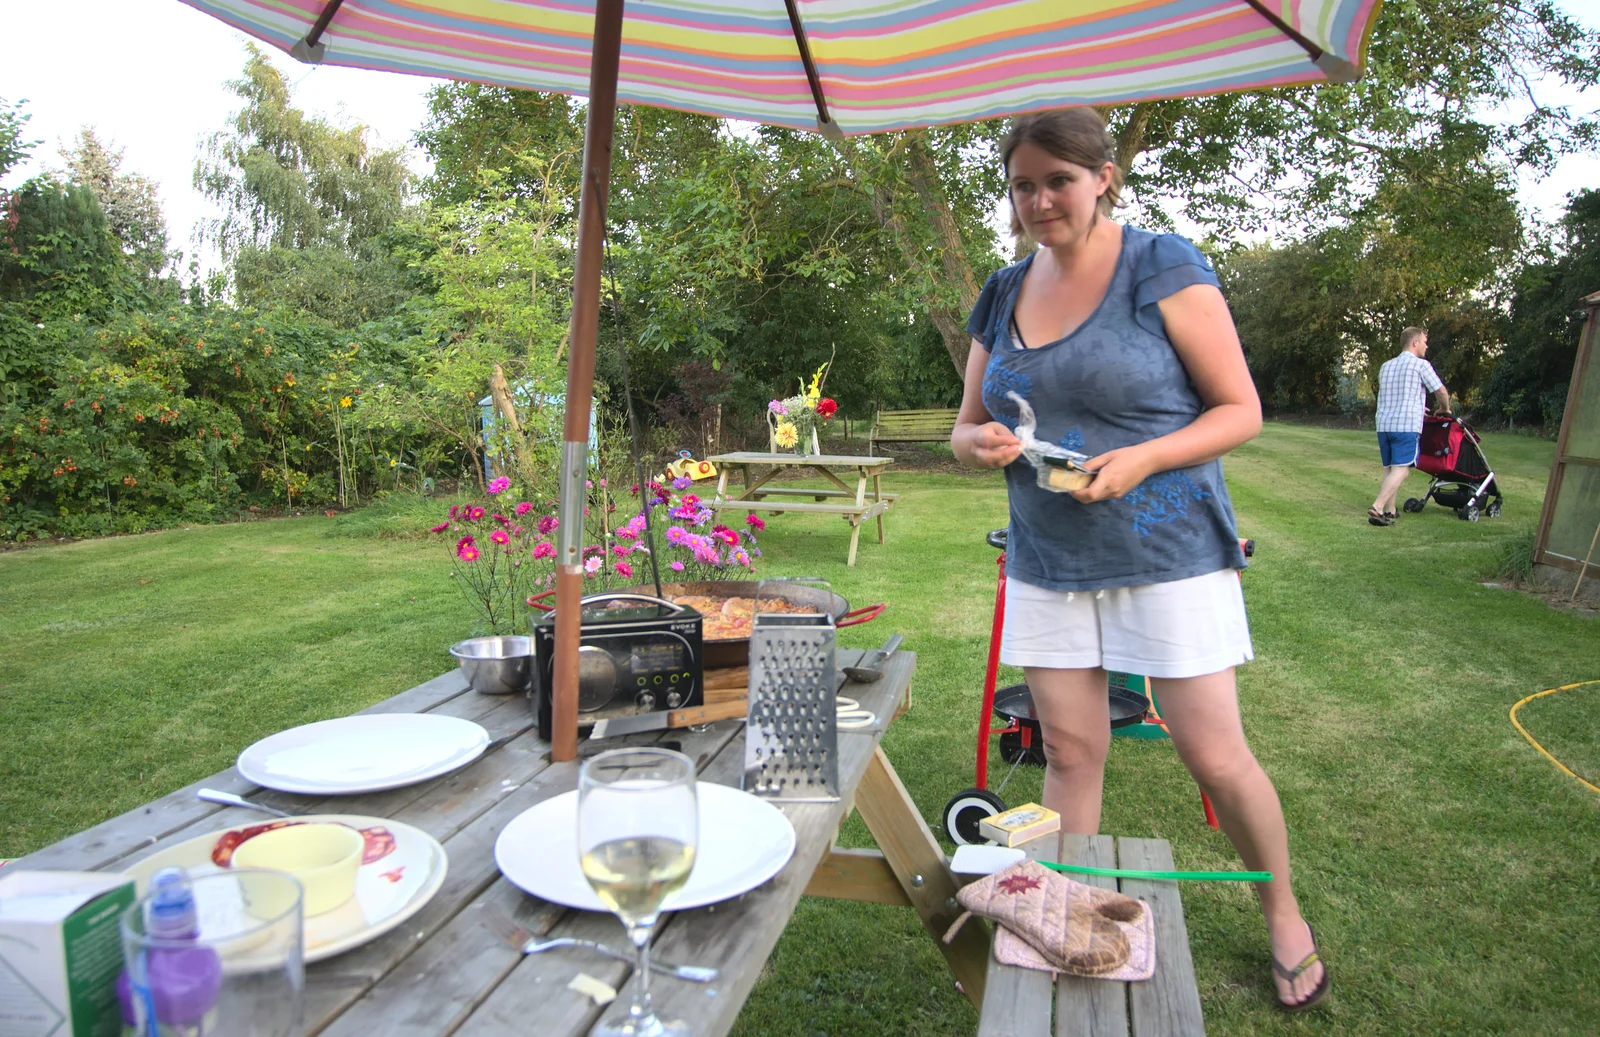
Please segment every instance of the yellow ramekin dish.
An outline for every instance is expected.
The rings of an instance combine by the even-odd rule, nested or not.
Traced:
[[[303,888],[303,913],[308,917],[332,911],[345,903],[354,895],[357,875],[363,856],[364,840],[360,832],[345,825],[333,823],[307,823],[291,825],[260,834],[242,843],[233,854],[232,865],[243,868],[261,868],[287,872],[299,880]],[[252,914],[271,914],[272,905],[251,903],[249,907]]]

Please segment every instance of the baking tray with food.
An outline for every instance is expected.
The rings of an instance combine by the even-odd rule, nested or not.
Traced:
[[[726,581],[664,582],[660,588],[661,596],[678,604],[694,608],[703,615],[703,666],[707,670],[748,665],[749,642],[759,581]],[[818,614],[825,610],[833,616],[836,626],[841,628],[869,622],[882,613],[888,603],[880,603],[852,610],[844,597],[822,588],[799,584],[784,588],[778,596],[796,612],[807,611]],[[529,604],[541,611],[551,611],[554,591],[530,598]],[[653,583],[618,589],[613,593],[654,595],[657,591]],[[764,609],[774,596],[770,582],[763,594]]]

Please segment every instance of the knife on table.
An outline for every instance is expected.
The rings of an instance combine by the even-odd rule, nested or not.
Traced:
[[[593,740],[641,732],[706,724],[721,720],[746,717],[748,710],[746,700],[742,698],[726,702],[668,711],[657,711],[630,716],[603,719],[595,722],[589,738]]]

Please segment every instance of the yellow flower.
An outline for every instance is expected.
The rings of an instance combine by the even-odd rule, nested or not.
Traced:
[[[398,462],[394,459],[389,459],[389,466],[392,468],[397,466]]]
[[[342,396],[339,402],[342,408],[347,408],[351,407],[353,402],[351,396]]]
[[[797,444],[799,438],[797,430],[793,423],[786,421],[780,421],[777,426],[775,436],[776,442],[780,447],[791,448]]]

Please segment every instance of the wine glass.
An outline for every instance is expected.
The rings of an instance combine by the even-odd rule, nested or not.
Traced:
[[[652,931],[666,898],[685,884],[693,867],[698,834],[698,820],[694,762],[679,752],[656,748],[624,748],[601,753],[584,762],[579,775],[578,842],[581,870],[601,900],[621,919],[636,949],[638,982],[634,1001],[625,1017],[608,1021],[592,1032],[599,1037],[690,1037],[686,1026],[661,1022],[651,1010],[649,986],[649,949]]]

